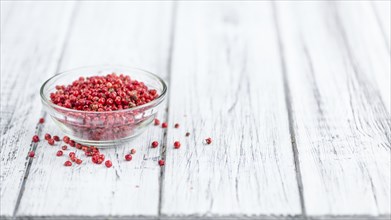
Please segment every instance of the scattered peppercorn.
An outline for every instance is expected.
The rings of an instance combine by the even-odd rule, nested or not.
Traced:
[[[62,156],[63,155],[63,151],[59,150],[60,151],[57,151],[56,155],[58,156]]]
[[[160,166],[164,166],[165,165],[165,161],[163,160],[159,160],[158,163]]]
[[[179,128],[180,125],[177,123],[173,126],[176,128]]]
[[[175,149],[179,149],[181,145],[179,141],[175,141],[174,144]]]
[[[64,166],[72,166],[72,162],[68,160],[68,162],[67,160],[64,164]]]
[[[80,159],[76,159],[75,163],[76,161],[76,164],[81,164],[82,162],[82,160]]]
[[[159,143],[157,141],[153,141],[151,145],[152,147],[153,148],[154,148],[158,147]]]
[[[185,136],[186,134],[186,137],[190,136],[190,132],[186,132]]]
[[[49,145],[54,145],[54,139],[50,138],[47,140]]]
[[[75,141],[71,140],[70,139],[69,144],[71,147],[75,147]]]
[[[205,139],[205,141],[208,145],[212,143],[212,139],[209,137]]]
[[[63,145],[62,148],[62,150],[65,150],[63,151],[67,150],[67,146],[65,145]]]
[[[51,139],[51,135],[47,133],[46,133],[44,137],[45,137],[45,140],[47,140]]]
[[[135,149],[131,149],[130,154],[135,154],[136,152],[136,150]]]
[[[156,119],[154,119],[154,125],[157,125],[155,126],[160,125],[160,120]]]
[[[132,159],[132,155],[131,154],[127,154],[126,156],[125,154],[125,160],[127,161],[131,161]]]
[[[75,157],[75,152],[70,152],[69,155],[70,158]]]
[[[59,136],[55,135],[57,136],[53,136],[53,139],[57,142],[61,141],[60,140]]]
[[[71,139],[67,136],[64,136],[63,139],[64,142],[68,144],[70,140]]]
[[[169,125],[165,122],[162,123],[162,128],[167,128],[168,126]]]
[[[108,169],[109,168],[112,166],[112,162],[110,160],[106,160],[108,161],[105,161],[105,165]]]
[[[32,139],[33,142],[37,143],[39,141],[39,137],[36,135],[34,135]]]
[[[28,155],[31,159],[32,158],[35,156],[35,152],[34,151],[30,151]]]
[[[46,121],[45,120],[44,118],[40,118],[39,121],[40,124],[42,124]]]

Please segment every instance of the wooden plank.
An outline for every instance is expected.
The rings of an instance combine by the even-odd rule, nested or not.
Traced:
[[[75,218],[76,216],[97,218],[104,216],[109,217],[146,216],[153,217],[158,215],[160,166],[156,163],[160,154],[158,149],[149,148],[151,140],[163,141],[163,129],[151,126],[145,133],[129,143],[119,145],[115,148],[102,150],[107,159],[113,160],[113,167],[109,170],[103,165],[99,166],[93,165],[90,159],[78,152],[84,162],[82,166],[63,167],[66,157],[59,158],[54,155],[61,145],[53,148],[44,143],[37,148],[37,158],[34,160],[17,215],[38,217],[42,216]],[[103,64],[117,64],[142,67],[167,78],[167,64],[169,55],[172,3],[128,2],[82,2],[75,17],[75,21],[65,51],[60,69],[64,70],[80,66]],[[136,148],[137,153],[131,162],[124,161],[124,157],[132,148]],[[42,129],[51,133],[60,134],[50,121]],[[159,117],[165,118],[164,108]]]
[[[174,37],[171,85],[172,91],[170,95],[169,114],[169,123],[162,195],[162,216],[227,217],[274,215],[301,215],[300,201],[295,173],[295,167],[290,139],[287,109],[285,103],[282,75],[280,65],[277,40],[270,2],[215,2],[206,4],[202,2],[180,2],[178,9],[176,32]],[[181,140],[182,146],[180,150],[173,149],[174,140]],[[204,145],[202,140],[210,136],[213,140],[212,145]],[[180,122],[180,129],[172,128],[175,122]],[[184,137],[187,130],[192,134],[188,137]]]
[[[361,37],[353,38],[361,33],[357,27],[347,27],[347,25],[358,25],[358,23],[348,23],[346,16],[351,15],[349,11],[358,10],[354,13],[362,15],[360,10],[354,5],[348,6],[355,8],[348,11],[336,3],[318,2],[293,3],[279,2],[277,9],[280,44],[283,52],[282,63],[285,67],[285,73],[289,91],[290,107],[292,111],[292,121],[294,128],[304,190],[305,209],[308,215],[316,216],[325,215],[362,215],[373,216],[386,215],[389,219],[390,211],[390,119],[386,106],[380,97],[380,93],[369,73],[368,64],[358,64],[356,59],[359,53],[373,52],[368,48],[378,42],[363,41]],[[385,63],[377,62],[378,69],[385,70],[389,69]],[[390,58],[383,52],[378,52],[377,57],[382,60]],[[379,39],[379,31],[374,31],[371,39]],[[346,31],[355,31],[347,36]],[[355,44],[354,46],[349,44],[346,39]],[[359,50],[351,47],[364,47]],[[366,61],[360,57],[360,62]]]
[[[43,2],[12,2],[12,13],[8,8],[10,3],[2,2],[2,12],[8,10],[4,22],[2,18],[1,43],[1,134],[0,164],[1,170],[0,217],[12,217],[16,205],[28,162],[27,155],[29,150],[35,146],[31,144],[31,139],[35,132],[40,114],[39,88],[41,84],[47,77],[55,72],[57,67],[57,62],[62,50],[65,34],[69,25],[70,16],[73,7],[73,3],[58,2],[51,4]]]

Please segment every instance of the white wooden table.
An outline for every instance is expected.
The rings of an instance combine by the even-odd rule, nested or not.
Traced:
[[[188,218],[321,219],[390,219],[391,150],[390,82],[390,1],[369,2],[265,2],[206,2],[202,1],[184,2],[100,2],[87,1],[83,2],[59,1],[49,2],[1,1],[1,219],[64,219]],[[141,136],[128,143],[103,151],[113,162],[113,167],[95,166],[86,157],[82,166],[63,167],[64,158],[54,156],[59,147],[50,147],[43,141],[33,145],[31,138],[35,133],[41,136],[47,132],[62,135],[42,110],[38,91],[43,81],[57,72],[77,67],[98,64],[117,64],[142,67],[158,74],[166,80],[170,88],[166,111],[159,112],[159,118],[171,124],[167,130],[152,126]],[[124,161],[123,157],[133,147],[138,151],[131,162]],[[164,145],[157,149],[150,149],[149,142],[156,139]],[[181,150],[173,150],[172,143],[178,139],[182,142]],[[214,144],[206,146],[201,141],[208,136],[213,138]],[[165,157],[166,165],[160,168],[156,161]],[[37,152],[33,160],[26,156],[31,149]],[[45,117],[47,122],[43,125],[36,123],[40,117]],[[177,121],[181,124],[180,130],[172,127]],[[188,131],[192,134],[187,138],[183,135]]]

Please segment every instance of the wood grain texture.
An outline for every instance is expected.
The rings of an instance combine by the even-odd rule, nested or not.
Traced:
[[[39,87],[46,78],[56,71],[57,63],[61,53],[73,3],[58,2],[51,4],[43,2],[36,3],[26,2],[1,2],[2,11],[8,11],[2,16],[1,45],[1,150],[1,159],[0,163],[1,171],[0,217],[12,216],[16,206],[28,162],[27,155],[30,149],[36,146],[31,144],[31,139],[35,132],[41,110],[39,106]]]
[[[356,3],[345,3],[341,4],[321,2],[286,3],[278,2],[276,11],[280,42],[283,53],[282,62],[284,66],[288,84],[290,102],[304,190],[305,209],[308,215],[318,216],[323,215],[347,215],[390,216],[390,116],[381,96],[381,92],[376,86],[375,71],[391,72],[385,61],[391,57],[381,47],[376,55],[371,47],[377,47],[380,40],[380,32],[374,29],[371,37],[364,32],[372,18]],[[346,17],[353,13],[363,16],[358,22]],[[366,50],[369,54],[359,57],[355,55]],[[370,65],[381,65],[372,69]],[[377,56],[366,60],[370,55]]]
[[[105,216],[120,217],[133,216],[156,217],[158,213],[160,168],[157,162],[160,154],[159,149],[153,149],[149,147],[152,140],[163,141],[163,129],[151,126],[145,133],[132,141],[112,149],[101,150],[113,163],[113,168],[107,169],[103,164],[99,166],[93,165],[90,159],[80,155],[84,162],[80,167],[63,167],[66,157],[58,158],[54,156],[59,147],[50,147],[46,144],[40,145],[37,150],[37,157],[33,163],[17,216],[43,216],[66,217],[78,216],[93,217]],[[60,69],[63,70],[83,65],[104,64],[118,64],[144,67],[164,77],[167,77],[167,64],[169,55],[171,16],[172,4],[167,3],[115,2],[82,2],[79,6],[65,50]],[[131,162],[124,161],[124,157],[133,147],[138,151]],[[47,123],[42,130],[58,133],[53,124]],[[164,108],[159,117],[165,118]]]
[[[162,208],[161,212],[163,216],[194,216],[203,217],[279,215],[301,215],[300,202],[296,177],[285,102],[281,69],[279,63],[278,45],[274,27],[271,5],[267,2],[238,3],[232,2],[215,2],[206,4],[205,2],[180,2],[178,9],[176,32],[174,37],[169,114],[169,123],[162,195]],[[173,149],[173,143],[177,139],[183,144],[180,150]],[[213,144],[205,145],[202,141],[209,136],[213,139]],[[178,129],[173,128],[177,121],[182,126]],[[187,130],[192,134],[188,137],[184,137]]]

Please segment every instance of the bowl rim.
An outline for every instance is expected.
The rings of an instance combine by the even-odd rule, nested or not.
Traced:
[[[152,106],[152,105],[161,103],[164,99],[166,95],[168,89],[166,83],[162,78],[155,74],[149,71],[136,67],[132,67],[120,65],[92,65],[90,66],[85,66],[74,68],[57,73],[53,76],[46,80],[42,85],[40,89],[40,94],[42,102],[47,105],[54,109],[55,108],[66,111],[71,112],[77,113],[102,114],[107,114],[120,113],[132,111]],[[146,74],[158,80],[162,85],[163,89],[160,95],[155,99],[145,104],[130,108],[126,109],[111,111],[100,111],[102,112],[94,111],[84,111],[66,108],[55,104],[50,101],[44,94],[44,89],[47,84],[53,79],[66,74],[72,71],[83,69],[94,68],[109,68],[112,67],[121,68],[129,70],[136,70],[140,71],[144,74]]]

